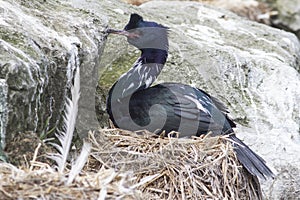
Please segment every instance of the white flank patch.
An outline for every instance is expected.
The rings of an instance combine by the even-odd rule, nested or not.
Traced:
[[[210,112],[205,108],[203,106],[199,101],[199,100],[187,95],[184,95],[185,97],[195,103],[198,109],[208,114],[209,116],[210,114]]]

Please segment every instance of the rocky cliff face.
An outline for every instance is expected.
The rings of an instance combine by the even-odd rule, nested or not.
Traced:
[[[296,37],[292,34],[241,18],[229,12],[190,2],[150,2],[136,8],[117,1],[79,0],[57,1],[0,1],[0,68],[0,129],[2,138],[6,137],[7,144],[19,132],[31,130],[40,134],[50,132],[52,128],[58,126],[64,106],[64,100],[72,80],[73,71],[81,67],[81,99],[77,129],[84,134],[87,129],[98,126],[95,111],[95,90],[99,70],[100,84],[105,90],[125,71],[131,66],[140,53],[128,45],[124,38],[113,36],[108,37],[103,54],[105,35],[101,32],[108,26],[112,28],[122,28],[127,23],[130,13],[137,12],[146,19],[160,22],[170,28],[170,53],[166,67],[157,82],[169,81],[192,84],[203,89],[222,100],[228,107],[232,116],[238,124],[237,135],[266,160],[268,164],[278,175],[275,180],[264,183],[265,196],[271,199],[283,198],[297,193],[300,180],[299,174],[300,158],[299,114],[300,80],[299,72],[300,54],[300,44]],[[103,104],[105,94],[99,94]]]
[[[0,33],[1,37],[0,44],[0,52],[1,104],[1,127],[2,143],[5,137],[8,143],[13,139],[18,132],[33,131],[43,135],[58,127],[64,106],[64,100],[70,87],[74,70],[81,66],[82,71],[90,73],[96,69],[103,43],[103,34],[99,32],[107,25],[101,15],[96,15],[85,10],[76,9],[68,2],[52,1],[1,1],[0,4]],[[3,92],[3,88],[7,88],[7,93]],[[5,100],[1,97],[6,96]]]
[[[295,33],[300,40],[300,4],[298,0],[292,0],[288,1],[284,0],[272,0],[271,3],[274,8],[274,9],[278,11],[278,15],[272,20],[273,25],[275,26],[291,32]]]

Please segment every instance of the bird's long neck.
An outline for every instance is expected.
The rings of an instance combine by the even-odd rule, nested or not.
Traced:
[[[157,77],[160,73],[166,61],[168,54],[166,50],[154,49],[141,49],[142,53],[140,58],[136,61],[132,68],[126,73],[122,75],[112,88],[109,94],[114,93],[114,99],[121,99],[130,96],[135,92],[139,90],[145,89],[151,86],[151,84],[155,81]]]

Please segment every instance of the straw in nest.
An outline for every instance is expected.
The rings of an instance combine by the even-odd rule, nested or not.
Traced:
[[[31,144],[37,146],[33,154],[32,160],[25,165],[18,167],[5,163],[0,163],[0,199],[129,199],[254,199],[261,199],[261,193],[257,179],[253,177],[241,167],[235,156],[231,143],[227,140],[226,136],[216,137],[205,136],[199,138],[181,139],[168,137],[162,138],[147,132],[137,133],[115,129],[103,129],[96,133],[89,133],[89,140],[92,144],[92,150],[86,165],[82,171],[71,184],[65,184],[70,170],[66,169],[61,173],[57,172],[51,165],[45,162],[45,157],[40,155],[45,145]]]

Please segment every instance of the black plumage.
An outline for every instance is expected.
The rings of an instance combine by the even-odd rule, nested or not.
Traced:
[[[222,103],[202,90],[188,85],[176,83],[166,83],[160,84],[150,87],[160,73],[166,61],[168,54],[168,28],[157,23],[153,22],[144,21],[142,17],[136,14],[132,14],[129,23],[125,26],[124,30],[115,30],[109,29],[107,32],[126,36],[129,43],[141,50],[141,56],[127,73],[123,74],[110,90],[107,100],[107,111],[114,125],[120,128],[134,131],[144,129],[157,133],[176,131],[180,132],[180,137],[205,134],[212,131],[212,135],[228,134],[233,143],[237,157],[242,164],[251,174],[264,179],[268,177],[274,177],[273,173],[266,165],[264,160],[254,152],[235,135],[233,129],[236,125],[227,115],[228,111]]]

